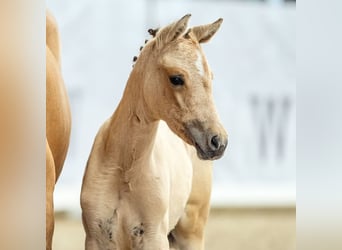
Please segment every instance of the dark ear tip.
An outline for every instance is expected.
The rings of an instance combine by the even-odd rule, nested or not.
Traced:
[[[180,19],[189,19],[191,16],[191,14],[189,13],[185,15]]]
[[[223,18],[220,18],[216,21],[214,22],[220,24],[223,22]]]

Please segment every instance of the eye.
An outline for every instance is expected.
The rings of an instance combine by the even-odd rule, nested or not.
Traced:
[[[173,75],[175,76],[170,76],[169,79],[171,83],[175,86],[180,86],[184,85],[184,80],[182,76],[180,75]]]

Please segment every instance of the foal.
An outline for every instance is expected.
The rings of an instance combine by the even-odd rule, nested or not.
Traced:
[[[97,135],[88,161],[82,186],[81,201],[84,228],[86,233],[86,249],[118,249],[123,250],[132,249],[157,250],[176,249],[199,250],[204,249],[204,228],[208,217],[211,186],[211,160],[220,158],[224,153],[227,143],[227,135],[219,120],[212,99],[211,73],[200,44],[209,40],[221,26],[222,18],[211,24],[186,29],[190,15],[186,15],[178,21],[150,34],[155,35],[142,50],[130,75],[121,101],[116,111],[102,126]]]

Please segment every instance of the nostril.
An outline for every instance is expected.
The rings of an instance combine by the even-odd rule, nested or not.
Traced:
[[[212,137],[211,140],[211,145],[213,150],[217,150],[219,148],[221,144],[220,145],[220,140],[218,136],[216,135]]]

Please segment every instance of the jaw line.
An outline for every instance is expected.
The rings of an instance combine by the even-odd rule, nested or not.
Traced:
[[[218,159],[222,157],[222,155],[216,156],[210,156],[210,154],[207,154],[202,148],[196,141],[190,132],[186,125],[184,126],[178,126],[184,129],[175,130],[170,127],[169,128],[179,137],[185,142],[194,147],[195,147],[198,158],[202,160],[214,160]]]
[[[194,147],[195,147],[198,158],[202,160],[210,160],[210,156],[208,159],[207,155],[200,145],[200,144],[197,143],[194,137],[187,127],[188,126],[184,126],[184,134],[188,141],[192,143],[188,143],[191,145]]]
[[[213,160],[216,158],[214,157],[209,157],[208,154],[207,155],[203,149],[202,149],[198,143],[194,142],[194,146],[196,150],[197,156],[200,158],[198,159],[205,160]]]

